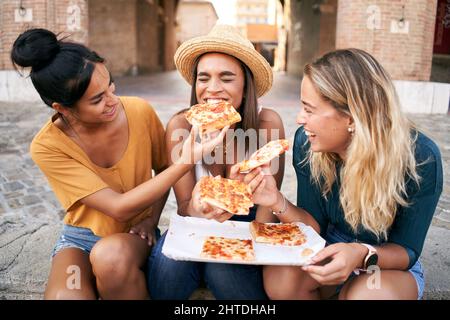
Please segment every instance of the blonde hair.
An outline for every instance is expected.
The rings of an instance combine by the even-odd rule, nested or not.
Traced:
[[[401,111],[397,94],[389,75],[379,63],[368,53],[358,49],[348,49],[331,52],[304,67],[304,75],[310,79],[321,96],[339,111],[352,117],[354,121],[355,129],[351,142],[346,152],[346,157],[340,173],[341,182],[340,193],[340,201],[346,220],[356,233],[360,224],[379,238],[387,239],[387,233],[394,221],[398,206],[408,206],[406,184],[409,177],[417,183],[420,181],[416,171],[416,163],[414,153],[414,145],[417,135],[412,134],[413,125]],[[324,152],[314,152],[310,150],[309,159],[313,180],[320,186],[324,198],[330,192],[336,179],[336,166],[340,159],[337,154]]]

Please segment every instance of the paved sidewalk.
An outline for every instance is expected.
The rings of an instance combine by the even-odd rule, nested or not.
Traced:
[[[29,145],[34,135],[51,114],[51,110],[42,103],[0,103],[0,299],[41,299],[44,290],[50,266],[50,254],[59,232],[64,213],[43,176],[31,159],[28,152]],[[450,167],[450,115],[411,115],[412,119],[428,134],[435,139],[440,147],[444,162],[444,191],[434,217],[421,258],[425,268],[427,281],[426,290],[426,299],[450,299],[450,208],[450,178],[448,174]],[[188,106],[189,102],[190,88],[174,71],[150,76],[116,79],[117,93],[121,95],[137,95],[143,97],[152,103],[164,124],[177,111]],[[300,79],[276,73],[274,87],[270,93],[261,100],[263,106],[275,108],[279,112],[285,123],[287,137],[292,140],[296,128],[295,117],[298,110],[298,102]],[[291,164],[292,154],[288,151],[286,171],[282,191],[292,202],[296,200],[296,187],[295,174]],[[170,214],[176,211],[176,203],[172,192],[159,223],[163,231],[167,228]]]

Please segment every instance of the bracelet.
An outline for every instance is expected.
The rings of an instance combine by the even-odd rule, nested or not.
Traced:
[[[272,213],[277,216],[285,213],[287,209],[287,201],[283,194],[281,194],[283,199],[283,207],[282,209],[278,211],[273,211],[272,209]]]

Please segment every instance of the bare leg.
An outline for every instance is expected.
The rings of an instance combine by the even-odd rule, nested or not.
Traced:
[[[376,300],[380,299],[387,300],[416,300],[418,296],[418,290],[416,282],[412,274],[407,271],[387,270],[383,270],[378,274],[374,273],[370,274],[363,274],[355,278],[344,286],[339,296],[339,299],[358,300]]]
[[[277,299],[292,300],[309,300],[328,299],[335,294],[337,286],[322,286],[306,272],[302,271],[300,267],[290,266],[264,266],[263,271],[264,285],[266,292],[270,299],[279,300]],[[326,264],[328,261],[324,261],[320,264]]]
[[[277,300],[281,299],[290,300],[303,300],[320,299],[321,297],[318,289],[320,285],[318,283],[299,267],[291,266],[264,266],[263,271],[264,285],[266,293],[270,299]]]
[[[54,256],[48,282],[44,296],[44,299],[53,300],[92,299],[97,299],[95,287],[95,280],[92,271],[92,269],[88,254],[82,250],[77,248],[67,248],[61,250]]]
[[[146,286],[145,274],[142,270],[145,264],[150,251],[147,241],[136,235],[124,233],[118,233],[101,239],[96,243],[91,252],[90,257],[97,283],[97,288],[100,296],[104,299],[148,299],[149,295]]]

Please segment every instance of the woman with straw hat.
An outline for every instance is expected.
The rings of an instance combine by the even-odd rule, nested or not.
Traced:
[[[258,210],[258,217],[270,213],[261,208],[252,208],[249,216],[238,217],[219,209],[201,205],[198,201],[196,183],[204,175],[228,177],[231,166],[250,153],[250,149],[254,149],[271,140],[284,138],[284,128],[280,116],[273,110],[258,107],[257,99],[266,93],[272,87],[273,75],[269,64],[254,48],[250,41],[241,35],[235,27],[224,25],[216,25],[208,35],[194,38],[182,44],[175,54],[174,60],[178,70],[185,80],[192,85],[191,104],[226,101],[232,104],[241,115],[242,121],[230,128],[230,132],[235,132],[234,139],[227,139],[222,146],[216,148],[213,161],[202,160],[173,186],[178,205],[178,215],[191,216],[212,219],[222,222],[228,219],[250,221],[254,219]],[[164,235],[153,250],[149,265],[149,289],[152,299],[187,299],[203,280],[217,299],[267,299],[262,283],[261,267],[248,265],[176,261],[168,258],[161,253],[165,239]],[[172,154],[179,142],[176,136],[178,130],[190,131],[190,125],[185,118],[184,110],[172,117],[167,126],[166,139],[168,154]],[[284,157],[280,157],[272,167],[275,180],[280,189],[284,172]],[[247,143],[242,141],[242,137],[250,139]],[[238,149],[245,151],[239,155]],[[252,137],[260,137],[252,141]]]

